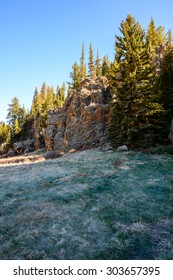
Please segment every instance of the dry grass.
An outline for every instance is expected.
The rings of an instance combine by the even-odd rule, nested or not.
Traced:
[[[160,156],[138,153],[131,153],[101,152],[96,149],[67,155],[63,157],[42,162],[0,167],[0,253],[1,259],[173,259],[173,177],[172,172],[173,156]]]

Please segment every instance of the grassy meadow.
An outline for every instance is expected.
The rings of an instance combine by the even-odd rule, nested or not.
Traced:
[[[49,160],[43,162],[26,164],[0,165],[0,259],[45,259],[49,260],[60,259],[88,259],[92,260],[103,259],[173,259],[173,155],[146,154],[133,152],[106,152],[96,149],[66,155],[60,158]]]

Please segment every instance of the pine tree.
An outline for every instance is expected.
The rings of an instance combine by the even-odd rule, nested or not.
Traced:
[[[94,57],[92,45],[90,42],[89,53],[89,61],[88,65],[89,73],[90,78],[94,79],[96,76],[96,71],[94,61]]]
[[[26,110],[24,105],[23,105],[20,111],[20,121],[19,121],[21,125],[22,126],[23,126],[26,120],[27,114]]]
[[[163,141],[164,141],[168,140],[167,136],[168,136],[170,128],[170,124],[173,117],[173,46],[172,48],[168,48],[168,49],[164,57],[161,65],[161,69],[158,84],[157,89],[160,93],[160,102],[162,103],[164,110],[165,110],[161,120],[162,126],[162,132]]]
[[[11,141],[11,126],[6,124],[2,122],[0,122],[0,144],[5,143],[6,143],[6,150],[8,150],[8,146],[10,145]]]
[[[100,77],[101,75],[101,61],[99,53],[99,50],[97,50],[97,55],[95,65],[96,73],[96,77]]]
[[[42,108],[41,96],[39,92],[38,91],[37,87],[35,87],[34,95],[31,107],[31,115],[32,117],[36,117],[41,114]]]
[[[70,73],[70,77],[72,80],[73,81],[69,84],[70,86],[70,88],[71,90],[76,89],[78,88],[81,82],[81,79],[80,66],[75,62],[73,66],[72,65],[73,72]]]
[[[60,105],[60,107],[62,107],[65,101],[66,89],[66,85],[64,81],[63,84],[62,84],[60,92],[61,92]]]
[[[122,21],[120,28],[120,32],[122,33],[122,37],[116,35],[116,54],[114,63],[111,66],[111,76],[110,81],[113,91],[116,96],[111,115],[110,132],[110,137],[114,146],[118,146],[120,144],[127,143],[131,146],[143,145],[144,146],[153,141],[151,132],[155,124],[152,121],[157,114],[163,109],[157,101],[156,102],[157,97],[153,96],[153,90],[154,78],[152,74],[153,70],[150,63],[150,59],[144,38],[144,33],[139,23],[130,15],[128,15],[126,21]],[[147,144],[146,140],[147,137]]]
[[[105,55],[103,58],[102,65],[102,70],[101,68],[102,72],[102,74],[101,72],[102,76],[110,77],[109,76],[110,66],[110,62],[108,58],[109,57]]]
[[[80,71],[81,77],[80,78],[80,82],[86,78],[86,74],[87,70],[86,72],[85,56],[84,43],[82,45],[81,57],[80,60]]]
[[[12,100],[11,104],[8,104],[9,108],[8,109],[8,113],[7,117],[8,121],[11,126],[13,131],[14,131],[16,125],[17,126],[18,124],[18,132],[21,128],[21,107],[19,103],[19,101],[17,97],[14,97]]]
[[[47,89],[47,93],[46,106],[46,110],[53,110],[54,108],[54,103],[55,99],[54,88],[51,86],[50,88],[48,85]]]
[[[15,118],[14,122],[13,133],[13,137],[21,131],[21,127],[20,127],[18,118]]]
[[[44,115],[45,108],[46,110],[46,106],[47,92],[46,84],[45,81],[42,85],[40,94],[41,104],[41,110]]]
[[[158,47],[160,45],[165,45],[166,43],[166,36],[164,30],[165,29],[161,26],[160,25],[157,29],[157,43]]]
[[[167,39],[166,37],[166,43],[168,48],[170,49],[172,46],[172,33],[171,29],[169,29],[166,35]]]
[[[60,106],[61,104],[61,89],[59,84],[56,88],[56,96],[54,104],[56,108],[62,107]]]

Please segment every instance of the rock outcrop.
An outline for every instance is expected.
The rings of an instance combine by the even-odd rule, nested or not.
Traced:
[[[84,149],[101,146],[108,143],[108,139],[107,126],[109,121],[109,117],[110,105],[109,106],[110,93],[107,80],[105,77],[101,77],[94,80],[89,79],[85,79],[77,90],[72,91],[66,99],[64,106],[57,112],[53,112],[49,115],[46,123],[47,127],[44,132],[44,137],[45,143],[47,150],[56,150],[65,152],[73,149],[77,150]]]

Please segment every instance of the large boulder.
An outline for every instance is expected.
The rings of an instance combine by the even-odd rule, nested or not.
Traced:
[[[107,127],[109,119],[110,106],[109,104],[110,94],[108,85],[108,81],[105,77],[101,77],[94,80],[90,79],[85,79],[77,90],[72,91],[67,98],[63,107],[59,111],[49,115],[46,123],[47,127],[44,132],[44,138],[47,149],[49,150],[68,151],[73,149],[77,150],[82,149],[101,146],[108,142],[108,138]]]
[[[34,146],[35,142],[35,140],[33,139],[27,139],[29,140],[19,141],[21,142],[16,142],[13,144],[15,152],[19,155],[31,152],[35,150]]]

